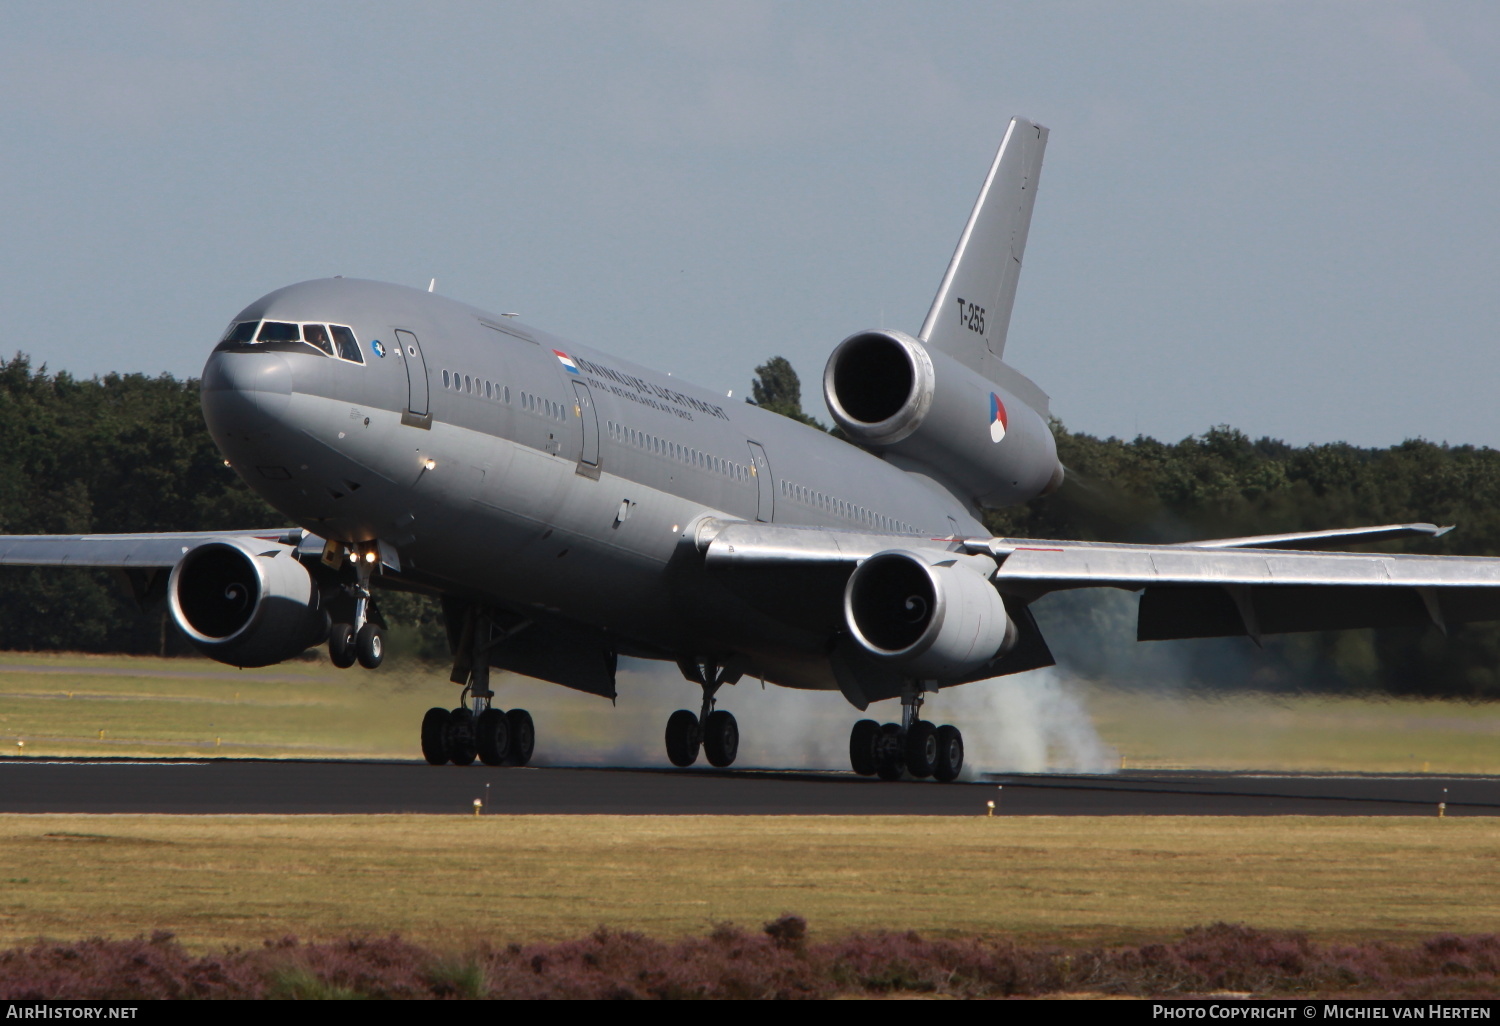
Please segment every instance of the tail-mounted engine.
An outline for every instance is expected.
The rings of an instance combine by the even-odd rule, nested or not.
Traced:
[[[1058,487],[1063,475],[1050,429],[1041,415],[1010,391],[911,336],[895,331],[869,331],[846,338],[832,353],[824,373],[824,396],[836,422],[856,444],[929,466],[980,507],[998,507],[1024,502]]]
[[[844,617],[852,637],[869,653],[900,668],[904,676],[949,683],[967,680],[1014,647],[1020,634],[1000,596],[984,573],[970,565],[974,558],[934,552],[935,562],[909,550],[885,550],[864,560],[849,578],[844,593]]]
[[[168,582],[168,601],[173,620],[198,650],[213,659],[238,667],[260,667],[282,662],[325,640],[329,626],[328,614],[321,608],[319,591],[311,576],[289,547],[257,540],[236,538],[204,543],[187,552],[173,569]]]

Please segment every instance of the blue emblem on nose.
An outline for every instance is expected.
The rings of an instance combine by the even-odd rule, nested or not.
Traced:
[[[382,343],[378,340],[372,340],[371,347],[376,356],[382,358],[386,355],[386,350]]]

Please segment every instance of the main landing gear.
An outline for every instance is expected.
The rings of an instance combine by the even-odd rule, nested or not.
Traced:
[[[424,758],[431,765],[470,765],[477,759],[490,766],[526,766],[531,759],[535,744],[535,728],[530,714],[522,709],[502,710],[493,706],[494,693],[489,684],[489,650],[514,632],[501,632],[497,638],[491,616],[475,611],[466,620],[459,650],[463,658],[456,660],[453,675],[467,682],[460,699],[460,707],[454,709],[432,708],[425,714],[421,728],[421,747]],[[523,622],[516,630],[529,625]]]
[[[492,706],[487,698],[473,700],[481,707],[477,715],[469,706],[449,710],[438,707],[428,710],[421,726],[421,750],[428,764],[441,765],[451,762],[455,765],[470,765],[477,759],[490,766],[524,766],[530,761],[535,745],[535,731],[531,715],[523,708],[504,711]]]
[[[959,776],[963,766],[964,748],[961,731],[950,725],[937,726],[920,718],[921,692],[914,689],[902,697],[903,724],[887,723],[882,725],[873,720],[861,720],[853,726],[850,737],[850,759],[853,770],[862,776],[875,776],[888,781],[898,780],[904,771],[917,779],[933,778],[941,782],[951,782]]]
[[[353,623],[337,623],[330,628],[328,649],[331,661],[339,668],[350,668],[356,661],[365,669],[376,669],[383,661],[385,640],[382,628],[369,617],[371,606],[371,593],[369,585],[373,564],[356,556],[354,563],[357,574],[357,582],[352,588],[354,599]]]
[[[676,766],[685,768],[696,762],[700,747],[712,766],[719,768],[729,767],[735,760],[739,745],[739,730],[734,716],[725,710],[715,710],[715,694],[722,685],[735,683],[741,678],[741,673],[713,662],[681,660],[678,665],[685,677],[701,686],[703,695],[700,713],[696,716],[690,710],[677,710],[668,720],[665,737],[668,758]]]

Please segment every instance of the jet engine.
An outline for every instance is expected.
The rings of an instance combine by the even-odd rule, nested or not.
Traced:
[[[831,355],[824,374],[824,395],[834,418],[851,440],[862,447],[910,460],[934,470],[978,506],[993,508],[1021,503],[1054,490],[1064,479],[1052,434],[1043,416],[1009,389],[991,381],[943,353],[902,332],[869,330],[846,338]]]
[[[201,544],[188,551],[172,570],[168,582],[168,601],[173,620],[199,651],[213,659],[239,667],[260,667],[282,662],[325,640],[329,626],[328,614],[321,608],[320,594],[310,574],[287,546],[250,539],[233,538]]]
[[[844,615],[848,629],[857,643],[877,658],[897,665],[903,673],[919,679],[946,682],[965,681],[1015,646],[1019,633],[999,594],[984,574],[971,566],[974,557],[956,557],[949,553],[933,554],[939,561],[934,563],[917,552],[893,549],[880,552],[863,561],[848,579],[844,596]]]

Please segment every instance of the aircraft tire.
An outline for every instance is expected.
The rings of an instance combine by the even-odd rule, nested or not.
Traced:
[[[880,725],[875,721],[867,719],[856,722],[851,731],[849,747],[851,767],[856,774],[863,776],[875,776],[877,769],[877,746],[881,734]]]
[[[950,725],[944,725],[936,731],[936,738],[938,753],[933,775],[937,781],[946,783],[957,779],[962,770],[964,758],[964,746],[961,733],[957,728]]]
[[[666,746],[669,759],[674,765],[683,768],[690,766],[696,761],[700,744],[698,717],[688,710],[678,710],[671,715],[668,722],[665,735]]]
[[[450,714],[449,710],[441,708],[432,708],[427,711],[422,722],[421,733],[421,749],[425,760],[432,765],[444,765],[450,760],[447,745],[447,731]]]
[[[525,709],[513,709],[505,714],[509,722],[510,732],[510,740],[509,763],[515,766],[526,766],[530,761],[534,750],[535,740],[535,730],[531,715]]]
[[[359,631],[355,639],[355,649],[359,663],[366,669],[374,669],[382,664],[384,653],[384,641],[383,632],[375,623],[366,623]]]
[[[937,727],[930,722],[918,720],[910,728],[904,741],[904,757],[907,770],[915,779],[926,779],[933,775],[938,756]]]
[[[734,762],[737,755],[739,743],[739,734],[737,722],[732,714],[722,709],[710,714],[704,728],[703,747],[706,756],[711,765],[717,768],[726,768]]]
[[[328,650],[331,662],[338,668],[349,668],[357,660],[352,627],[348,624],[334,624],[330,631],[328,641]]]
[[[476,745],[479,757],[484,764],[491,766],[499,766],[505,763],[510,754],[512,739],[509,719],[504,711],[494,708],[483,710],[478,719],[475,734]]]
[[[450,713],[446,734],[446,744],[450,760],[454,765],[463,766],[471,765],[476,759],[478,752],[476,743],[474,718],[470,710],[463,708],[456,708]]]
[[[880,727],[881,734],[876,749],[876,774],[881,780],[888,781],[899,780],[905,768],[904,752],[901,740],[901,730],[898,724],[888,723]]]

